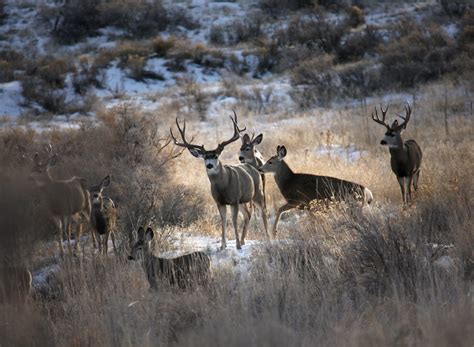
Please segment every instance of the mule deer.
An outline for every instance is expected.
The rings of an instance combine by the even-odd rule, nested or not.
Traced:
[[[157,278],[162,277],[171,285],[178,285],[179,288],[184,289],[188,287],[192,287],[198,284],[202,285],[206,285],[210,278],[210,267],[211,261],[209,256],[203,252],[195,252],[187,254],[174,258],[160,258],[153,255],[151,244],[155,234],[151,228],[147,228],[146,233],[143,227],[140,227],[138,231],[138,238],[132,249],[128,260],[141,260],[145,272],[151,288],[157,288]]]
[[[57,180],[53,179],[50,173],[50,168],[56,164],[58,158],[56,154],[52,154],[52,148],[50,144],[48,151],[49,159],[44,163],[40,159],[39,153],[35,153],[33,159],[34,165],[31,171],[30,176],[43,193],[54,221],[59,229],[59,245],[60,255],[64,254],[63,243],[63,234],[67,234],[68,245],[70,249],[71,233],[71,220],[76,213],[89,222],[91,207],[89,197],[89,193],[85,187],[85,181],[83,178],[73,177],[67,180]],[[79,249],[80,236],[82,229],[82,222],[76,229],[75,249]]]
[[[239,157],[239,162],[250,164],[258,170],[263,166],[264,162],[263,156],[261,154],[255,147],[256,145],[260,144],[263,138],[263,134],[260,134],[256,137],[252,136],[252,139],[248,134],[244,134],[242,138],[242,144],[240,148]],[[262,185],[262,189],[264,200],[264,206],[266,207],[265,182],[265,175],[261,173]]]
[[[227,205],[231,205],[233,223],[236,241],[236,248],[241,250],[241,245],[245,244],[245,239],[252,211],[246,203],[253,202],[261,209],[262,217],[267,236],[269,238],[267,222],[266,211],[263,194],[261,188],[261,178],[259,172],[252,166],[248,164],[232,165],[222,165],[219,158],[224,148],[229,144],[238,140],[241,132],[246,129],[239,129],[237,122],[237,116],[234,111],[234,118],[230,117],[234,127],[234,135],[229,139],[219,144],[215,150],[206,150],[203,145],[199,146],[188,142],[185,136],[186,124],[184,123],[182,129],[176,118],[176,124],[181,136],[182,142],[178,142],[170,128],[171,135],[174,141],[175,145],[187,148],[193,156],[203,159],[211,186],[211,190],[212,196],[217,205],[221,217],[222,227],[222,232],[221,249],[226,249],[226,223]],[[238,218],[239,206],[244,216],[244,225],[241,240],[239,240],[238,227]]]
[[[413,186],[416,192],[418,187],[418,183],[422,158],[422,152],[420,147],[415,140],[402,141],[401,133],[406,127],[410,119],[411,111],[410,104],[405,105],[406,116],[397,115],[404,120],[400,125],[396,119],[390,127],[385,121],[386,115],[389,105],[385,109],[381,106],[382,119],[378,115],[377,108],[375,108],[375,114],[372,112],[372,118],[375,122],[384,126],[387,130],[380,144],[388,146],[391,157],[391,167],[397,178],[401,191],[404,205],[411,202],[411,186],[413,181]]]
[[[110,175],[106,175],[99,184],[90,188],[91,202],[91,225],[93,229],[93,232],[96,236],[98,243],[99,253],[103,252],[106,256],[108,249],[108,243],[109,235],[112,240],[114,251],[116,254],[117,252],[115,241],[115,235],[117,216],[117,209],[112,199],[108,197],[103,196],[103,190],[110,185],[111,179]]]
[[[0,302],[20,302],[24,301],[31,291],[32,285],[32,277],[30,271],[24,267],[18,266],[4,265],[6,266],[0,266]]]
[[[285,146],[278,146],[276,155],[272,157],[261,167],[260,171],[264,173],[272,173],[279,189],[287,203],[279,208],[276,217],[273,229],[273,234],[276,235],[278,222],[282,213],[295,208],[303,208],[308,207],[311,202],[315,200],[344,200],[347,196],[351,196],[357,199],[362,197],[364,202],[370,204],[373,199],[371,191],[360,184],[328,176],[320,176],[302,173],[294,173],[288,165],[283,159],[287,153]]]

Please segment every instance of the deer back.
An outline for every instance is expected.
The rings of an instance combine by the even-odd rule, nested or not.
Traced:
[[[90,209],[89,198],[87,190],[84,189],[80,178],[73,177],[69,180],[63,181],[53,181],[44,187],[45,191],[46,191],[48,203],[54,215],[70,215]]]
[[[159,264],[158,268],[166,280],[172,285],[177,285],[181,288],[185,288],[199,283],[200,284],[207,282],[210,272],[210,258],[205,252],[195,252],[187,254],[178,257],[169,259],[165,258],[156,258]]]

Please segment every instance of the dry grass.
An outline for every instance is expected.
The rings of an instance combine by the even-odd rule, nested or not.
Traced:
[[[240,277],[228,269],[216,269],[211,288],[183,292],[162,284],[157,292],[150,291],[140,264],[126,261],[124,257],[65,259],[58,274],[52,280],[49,296],[38,295],[24,307],[2,306],[0,310],[0,343],[26,344],[30,341],[51,341],[59,345],[266,345],[290,345],[359,346],[364,345],[471,346],[474,336],[471,323],[474,318],[472,295],[474,275],[473,198],[473,145],[471,119],[463,115],[462,98],[450,97],[449,138],[444,127],[443,104],[438,101],[444,90],[428,85],[422,99],[418,99],[405,138],[415,137],[423,148],[424,158],[420,190],[412,207],[403,210],[398,186],[389,166],[389,154],[377,143],[384,129],[366,122],[357,108],[314,111],[294,115],[295,121],[281,121],[289,115],[278,115],[262,118],[238,110],[241,121],[251,128],[265,127],[261,150],[265,157],[272,155],[277,144],[285,144],[289,151],[287,161],[295,170],[335,176],[361,182],[372,190],[376,200],[373,206],[362,209],[350,205],[334,206],[328,211],[305,211],[295,220],[295,212],[281,221],[279,237],[285,242],[264,244],[255,254],[252,270]],[[169,153],[156,150],[170,123],[169,113],[152,117],[131,109],[116,109],[101,116],[102,125],[65,133],[57,132],[42,134],[14,129],[2,132],[0,159],[9,166],[3,171],[6,176],[13,172],[26,173],[29,165],[22,160],[50,140],[62,157],[57,176],[84,175],[93,183],[105,175],[104,169],[113,170],[113,187],[109,193],[117,202],[125,220],[121,227],[125,234],[155,214],[155,221],[166,233],[177,229],[171,225],[187,224],[203,233],[217,234],[219,229],[218,214],[211,197],[203,163],[186,153],[164,166],[160,166]],[[188,121],[189,135],[196,135],[195,141],[211,147],[231,132],[228,119],[202,130],[195,118]],[[333,154],[320,154],[315,148],[347,147],[351,144],[363,152],[361,160],[348,161]],[[271,216],[283,200],[269,177],[268,203]],[[222,154],[224,163],[237,163],[238,144],[233,144]],[[25,226],[14,219],[12,226],[2,230],[16,230],[31,227],[31,220],[24,219]],[[259,222],[252,225],[251,238],[263,238]],[[445,255],[453,261],[446,267],[436,261]],[[402,109],[401,102],[391,106],[394,112]],[[32,327],[19,335],[20,327]],[[148,210],[150,203],[156,203],[156,208]],[[12,212],[21,213],[13,204]]]

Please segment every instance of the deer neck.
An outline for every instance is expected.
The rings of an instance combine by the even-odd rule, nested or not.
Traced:
[[[217,165],[216,170],[211,173],[211,175],[208,171],[208,177],[212,186],[214,186],[218,188],[223,188],[227,186],[229,178],[229,175],[227,171],[223,165],[221,164],[220,159],[217,163]]]
[[[282,189],[291,179],[294,175],[294,173],[292,170],[284,160],[282,160],[279,165],[277,170],[275,173],[274,177],[277,184],[280,189]]]
[[[396,146],[389,147],[389,151],[391,155],[391,157],[397,160],[398,161],[405,161],[407,157],[407,150],[401,137],[398,137],[397,140]]]

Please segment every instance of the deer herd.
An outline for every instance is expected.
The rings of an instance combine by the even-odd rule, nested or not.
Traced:
[[[236,112],[230,117],[233,128],[233,134],[231,138],[222,142],[213,150],[207,150],[204,146],[191,143],[186,137],[186,122],[181,125],[176,118],[176,125],[180,139],[176,138],[172,128],[170,134],[175,145],[187,149],[194,157],[202,159],[210,184],[211,195],[217,206],[222,223],[221,249],[226,249],[227,206],[230,206],[237,250],[242,248],[248,231],[250,220],[255,206],[259,208],[267,240],[276,236],[278,222],[282,214],[292,209],[303,209],[309,207],[312,202],[343,201],[349,199],[356,199],[364,205],[372,203],[373,195],[369,189],[357,183],[333,177],[294,172],[286,162],[287,150],[284,145],[277,146],[275,154],[266,161],[256,147],[263,141],[263,134],[251,137],[247,134],[241,134],[247,129],[239,127]],[[103,191],[110,185],[111,179],[109,174],[95,186],[87,187],[84,179],[73,177],[67,180],[55,180],[49,171],[56,163],[58,158],[49,145],[47,160],[41,162],[39,153],[34,154],[30,177],[41,191],[59,233],[59,252],[63,254],[63,235],[66,235],[70,252],[71,250],[71,224],[76,226],[74,247],[78,250],[83,225],[90,225],[94,248],[98,247],[99,253],[107,254],[109,236],[116,253],[115,234],[118,214],[116,205],[112,199],[103,195]],[[144,229],[140,226],[129,259],[141,261],[151,287],[155,287],[157,278],[161,276],[181,288],[187,287],[190,283],[206,282],[210,275],[210,258],[206,253],[196,252],[170,259],[153,256],[151,244],[155,234],[151,228]],[[405,108],[405,116],[398,115],[403,121],[400,125],[396,119],[390,126],[385,120],[388,108],[380,107],[381,119],[376,107],[371,119],[384,126],[386,131],[380,144],[389,147],[391,167],[396,176],[401,189],[403,205],[411,203],[411,186],[417,190],[422,157],[421,149],[415,140],[403,141],[401,135],[410,119],[412,109],[408,103]],[[286,202],[277,211],[272,229],[268,229],[265,189],[265,174],[272,174],[279,189]],[[219,158],[225,147],[241,138],[241,145],[238,157],[240,164],[234,165],[224,165]],[[31,276],[22,272],[20,276],[22,287],[27,287],[26,282],[31,283]],[[238,218],[239,210],[244,218],[242,233],[239,238]]]

